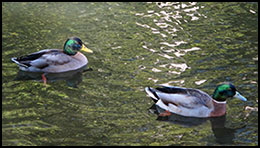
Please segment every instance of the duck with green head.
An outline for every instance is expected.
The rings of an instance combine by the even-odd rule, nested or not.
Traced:
[[[68,38],[64,45],[64,46],[63,50],[57,49],[47,49],[43,50],[23,56],[19,57],[14,57],[10,59],[17,64],[21,70],[25,71],[34,72],[54,73],[58,73],[70,71],[79,69],[84,66],[88,64],[88,60],[87,59],[83,54],[79,52],[81,50],[87,52],[92,53],[93,51],[87,48],[85,45],[79,38],[75,37],[72,37]]]
[[[196,117],[215,117],[222,116],[226,114],[226,102],[227,98],[235,97],[243,101],[247,101],[247,99],[241,95],[236,89],[235,86],[230,83],[223,83],[225,84],[218,85],[215,90],[212,97],[211,97],[206,93],[200,90],[191,88],[186,88],[170,86],[164,86],[154,89],[150,87],[145,88],[146,93],[152,98],[156,105],[167,111],[159,115],[163,116],[167,116],[173,113],[178,114],[183,116]]]

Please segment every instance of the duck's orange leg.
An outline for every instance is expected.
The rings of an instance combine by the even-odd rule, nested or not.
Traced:
[[[170,113],[167,109],[165,112],[159,114],[159,116],[163,116],[162,117],[166,116],[170,116],[171,115],[171,111]]]
[[[44,82],[44,83],[46,87],[47,81],[47,80],[44,74],[42,74],[42,78]]]

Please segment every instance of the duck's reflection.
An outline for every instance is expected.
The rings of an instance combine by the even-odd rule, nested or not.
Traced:
[[[45,73],[45,76],[47,80],[47,83],[52,82],[54,82],[60,80],[65,80],[67,85],[70,87],[72,87],[77,88],[77,87],[82,81],[82,75],[83,73],[88,71],[92,71],[92,68],[87,68],[87,66],[85,66],[77,70],[67,72],[59,73]],[[28,72],[27,72],[19,70],[19,71],[15,79],[13,80],[20,81],[24,81],[31,80],[42,81],[42,74],[44,73]]]
[[[216,140],[218,143],[225,144],[233,143],[233,139],[235,138],[235,133],[240,129],[245,128],[246,125],[241,126],[243,127],[233,128],[229,128],[225,127],[226,117],[226,115],[224,115],[224,116],[212,118],[210,118],[211,126],[212,126],[212,130],[216,138]]]
[[[153,113],[158,115],[158,118],[155,120],[166,121],[176,124],[181,125],[185,127],[189,127],[196,126],[200,125],[209,120],[211,123],[212,130],[214,135],[216,139],[216,142],[222,144],[232,144],[235,136],[235,132],[240,129],[245,127],[236,128],[234,129],[225,127],[226,117],[225,115],[220,117],[208,118],[203,118],[187,117],[181,116],[173,113],[169,116],[159,116],[159,114],[164,112],[165,110],[162,109],[154,104],[149,109],[149,111]]]

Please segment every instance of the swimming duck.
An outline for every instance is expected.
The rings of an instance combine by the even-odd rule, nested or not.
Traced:
[[[184,116],[193,117],[202,117],[200,118],[209,117],[215,117],[222,116],[226,114],[226,99],[230,97],[234,97],[239,99],[243,101],[247,101],[247,99],[241,95],[236,89],[235,86],[230,83],[223,83],[225,84],[218,85],[215,90],[212,97],[211,97],[206,93],[200,90],[191,88],[187,88],[171,86],[163,86],[155,89],[150,87],[145,88],[146,93],[150,96],[157,105],[166,111],[160,114],[162,116],[169,116],[173,113]]]
[[[64,45],[64,46],[63,50],[55,49],[46,49],[27,55],[19,57],[14,57],[10,59],[17,64],[22,71],[36,72],[53,73],[58,73],[70,71],[79,69],[84,66],[87,65],[88,61],[87,58],[81,53],[77,51],[82,50],[86,52],[92,53],[93,51],[87,48],[85,45],[79,38],[75,37],[72,37],[68,38]]]

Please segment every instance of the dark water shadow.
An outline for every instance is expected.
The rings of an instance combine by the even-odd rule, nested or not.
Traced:
[[[67,85],[67,86],[75,88],[82,82],[82,74],[89,71],[93,71],[93,69],[91,68],[87,68],[87,66],[85,66],[77,70],[67,72],[57,73],[45,73],[45,76],[47,80],[47,83],[54,82],[62,80],[65,80]],[[14,81],[25,81],[32,80],[39,81],[43,81],[42,78],[42,74],[44,73],[34,72],[27,72],[20,70],[19,70]]]
[[[235,133],[239,130],[246,127],[246,125],[244,125],[240,127],[235,128],[231,128],[225,127],[226,119],[226,115],[224,115],[224,116],[212,118],[209,118],[209,119],[211,123],[212,130],[216,139],[216,142],[222,144],[232,144],[234,143],[233,139],[235,138]]]
[[[178,115],[173,113],[169,116],[159,116],[159,114],[164,112],[165,110],[153,104],[149,109],[150,112],[158,115],[157,119],[156,120],[169,122],[180,125],[184,127],[193,127],[198,126],[204,123],[209,120],[211,124],[211,128],[217,143],[222,144],[233,144],[233,141],[235,137],[235,133],[238,132],[236,131],[245,127],[245,125],[241,127],[237,128],[229,128],[225,127],[226,117],[226,115],[220,117],[208,118],[203,118],[187,117]],[[203,138],[205,140],[206,140],[211,137],[205,137],[205,139]]]

